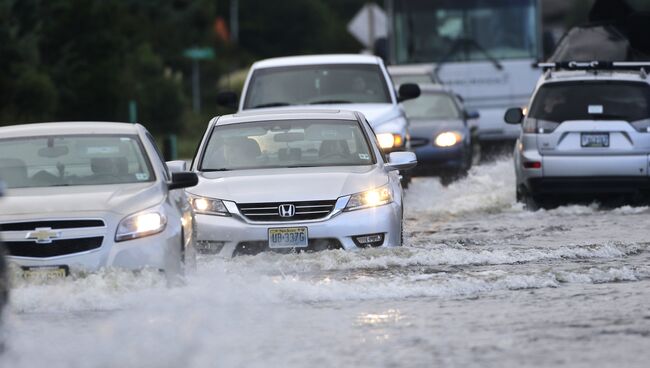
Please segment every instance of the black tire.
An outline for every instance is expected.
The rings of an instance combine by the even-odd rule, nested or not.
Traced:
[[[472,142],[471,155],[471,166],[479,165],[482,159],[481,145],[476,137]]]

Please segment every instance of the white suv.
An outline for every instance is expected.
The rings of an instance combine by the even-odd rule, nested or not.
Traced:
[[[296,56],[262,60],[253,64],[246,80],[238,106],[239,111],[263,108],[274,108],[293,107],[322,109],[323,107],[356,111],[363,113],[376,133],[382,148],[386,152],[408,150],[409,144],[408,122],[400,102],[418,97],[420,93],[419,85],[410,83],[402,84],[396,94],[383,61],[378,57],[369,55],[343,54],[328,55]],[[222,92],[218,98],[220,104],[235,107],[238,97],[232,92]]]
[[[519,108],[513,108],[506,111],[505,120],[511,124],[523,123],[522,132],[515,149],[515,165],[517,180],[517,198],[532,209],[550,204],[556,199],[568,196],[572,199],[606,197],[619,194],[635,199],[645,199],[650,192],[649,160],[650,150],[650,82],[644,68],[650,67],[650,63],[614,62],[567,62],[540,64],[546,71],[539,81],[526,112]]]

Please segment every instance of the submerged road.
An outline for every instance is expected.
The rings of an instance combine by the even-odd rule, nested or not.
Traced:
[[[469,177],[446,188],[433,178],[416,178],[406,197],[406,244],[402,248],[356,252],[332,251],[310,254],[279,255],[270,254],[226,260],[204,257],[184,287],[168,288],[156,272],[133,273],[113,271],[45,285],[16,283],[4,328],[8,348],[0,360],[0,367],[433,367],[647,367],[650,360],[650,209],[646,207],[624,207],[606,210],[593,206],[565,206],[554,210],[531,213],[514,203],[513,165],[506,159],[474,168]]]

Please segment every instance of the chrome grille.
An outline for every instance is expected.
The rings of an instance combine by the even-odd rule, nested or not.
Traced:
[[[75,239],[68,239],[54,240],[49,244],[39,244],[35,242],[27,241],[14,241],[4,242],[10,256],[14,256],[25,257],[42,258],[58,256],[83,252],[99,248],[103,241],[103,236],[95,237]]]
[[[263,222],[280,222],[295,221],[314,220],[327,217],[333,210],[337,200],[330,200],[328,201],[312,201],[290,202],[254,203],[243,203],[238,204],[239,210],[243,216],[252,221]],[[295,215],[288,217],[284,217],[280,215],[280,206],[293,205],[295,209]]]
[[[37,220],[31,220],[0,223],[0,236],[3,240],[9,255],[21,257],[44,258],[66,255],[90,251],[101,247],[107,231],[105,222],[101,219],[41,219]]]

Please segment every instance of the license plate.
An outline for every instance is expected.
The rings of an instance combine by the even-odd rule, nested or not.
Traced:
[[[291,228],[272,228],[268,230],[269,248],[293,248],[308,247],[308,232],[306,227],[293,227]]]
[[[609,137],[610,139],[609,133],[581,133],[581,147],[609,147]]]
[[[22,267],[22,274],[23,278],[30,280],[35,280],[44,281],[64,278],[69,275],[69,270],[68,266],[61,265],[63,266],[26,266]]]

